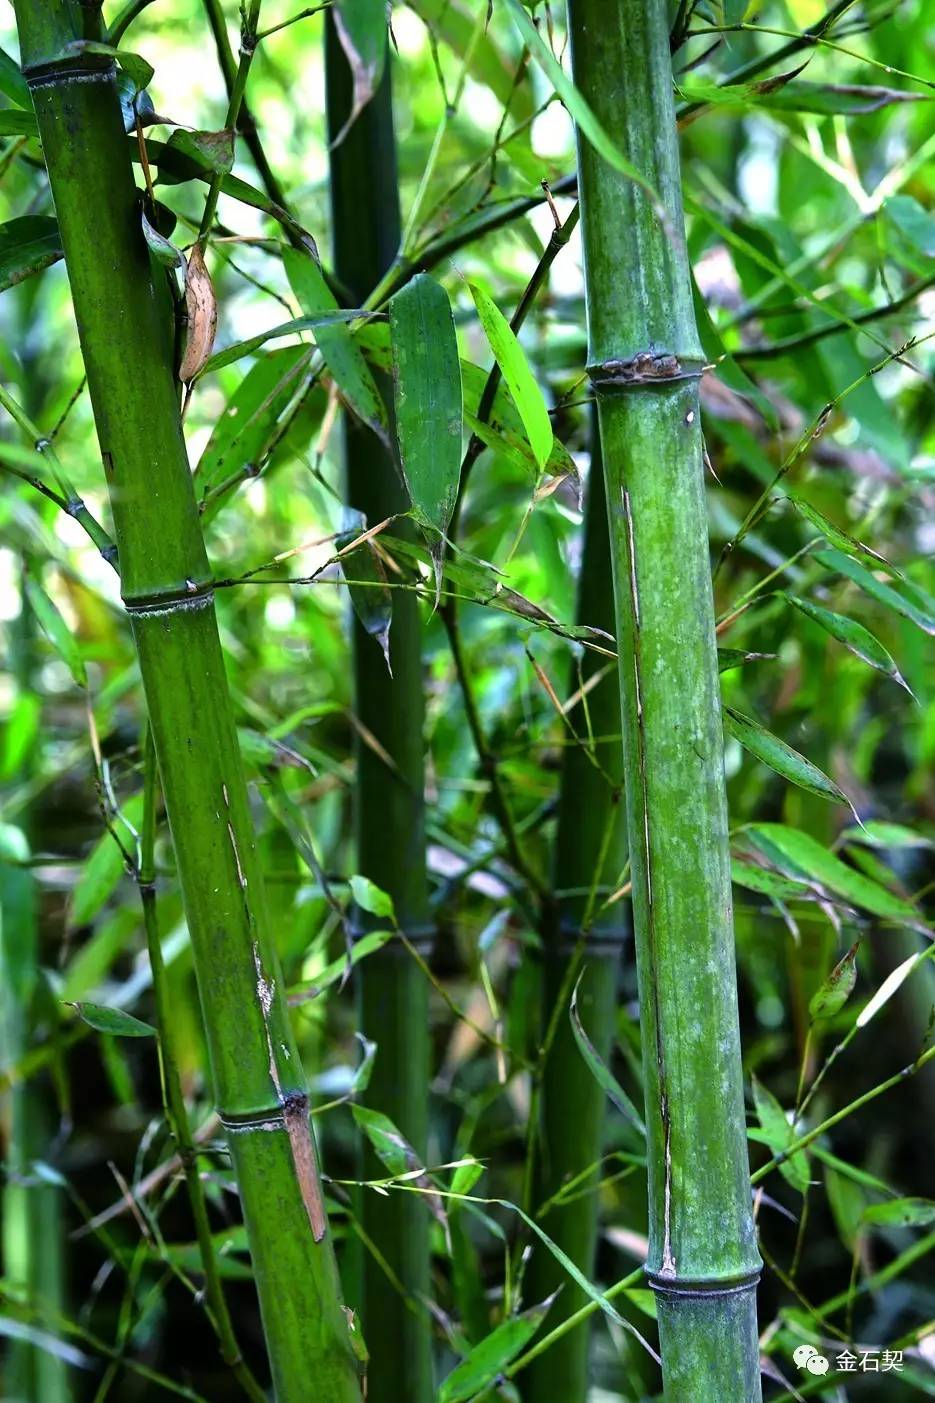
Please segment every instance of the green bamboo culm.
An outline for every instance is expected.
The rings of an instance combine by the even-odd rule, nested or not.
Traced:
[[[319,1184],[304,1077],[289,1021],[276,951],[272,940],[216,624],[210,572],[201,533],[181,426],[172,312],[164,277],[149,259],[111,60],[74,43],[100,34],[100,13],[72,0],[18,0],[16,11],[23,67],[31,87],[59,225],[115,525],[122,590],[136,644],[194,954],[217,1102],[227,1133],[244,1215],[278,1403],[306,1403],[311,1391],[320,1403],[360,1403],[360,1386]]]
[[[421,627],[416,596],[407,590],[394,590],[389,645],[390,674],[380,646],[355,617],[353,623],[354,711],[361,728],[355,738],[356,777],[354,827],[358,870],[392,897],[398,924],[415,948],[428,955],[434,930],[429,919],[425,851],[423,709]],[[401,237],[389,61],[374,96],[345,131],[354,96],[354,78],[330,12],[326,17],[326,87],[335,275],[351,305],[362,305],[395,259]],[[367,1252],[362,1264],[361,1320],[369,1356],[368,1403],[428,1403],[433,1398],[430,1322],[424,1303],[430,1295],[429,1216],[419,1195],[397,1194],[387,1198],[365,1191],[360,1201],[364,1231],[405,1292],[403,1296],[374,1254]],[[420,1155],[425,1155],[428,1126],[429,1035],[428,988],[424,975],[403,944],[394,941],[359,965],[357,975],[360,1030],[379,1045],[365,1102],[389,1116]],[[397,464],[372,431],[345,415],[344,446],[347,504],[371,526],[410,507]],[[369,1151],[362,1160],[365,1178],[386,1173]],[[394,534],[409,535],[406,522],[395,522]]]
[[[703,358],[694,320],[684,230],[665,0],[568,0],[573,70],[580,91],[621,152],[657,193],[665,215],[640,187],[603,159],[578,130],[579,177],[588,307],[589,369],[599,408],[614,578],[648,1133],[650,1244],[646,1271],[656,1294],[666,1403],[751,1403],[761,1397],[756,1321],[756,1288],[760,1267],[752,1219],[737,1008],[722,732],[705,509],[699,387]]]
[[[569,1016],[570,991],[581,974],[577,1003],[582,1024],[602,1061],[608,1061],[613,1041],[622,946],[629,933],[628,906],[620,901],[605,907],[625,867],[626,843],[619,689],[615,670],[602,655],[586,650],[580,668],[572,669],[570,690],[586,689],[585,698],[572,713],[581,744],[569,743],[564,750],[553,871],[556,900],[548,907],[543,924],[543,1027],[555,1031],[546,1056],[541,1089],[535,1202],[542,1206],[601,1160],[607,1097],[577,1047]],[[577,612],[580,623],[612,633],[615,623],[605,495],[596,425],[588,484]],[[563,1336],[519,1376],[525,1403],[586,1403],[590,1322],[585,1322]],[[540,1220],[544,1229],[588,1278],[593,1272],[600,1202],[593,1190],[601,1171],[597,1168],[567,1203],[554,1205]],[[540,1301],[561,1285],[562,1289],[546,1320],[551,1330],[588,1300],[546,1249],[536,1247],[528,1269],[524,1293],[529,1301]],[[593,736],[590,758],[584,747]]]

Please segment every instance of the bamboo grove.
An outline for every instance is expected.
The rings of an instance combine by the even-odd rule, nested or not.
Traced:
[[[933,519],[934,73],[922,0],[764,0],[408,0],[332,0],[297,10],[273,0],[16,0],[0,23],[0,629],[1,1395],[15,1403],[254,1399],[291,1403],[570,1403],[926,1396],[933,1388],[931,1160],[935,1119]]]

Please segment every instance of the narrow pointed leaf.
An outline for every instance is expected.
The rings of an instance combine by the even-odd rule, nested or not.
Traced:
[[[318,332],[320,328],[349,322],[367,314],[359,309],[338,309],[333,312],[298,318],[284,322],[244,340],[234,343],[211,356],[199,372],[199,378],[218,370],[254,352],[270,341],[307,331]]]
[[[833,523],[810,503],[799,497],[795,496],[789,498],[796,508],[825,538],[832,546],[850,556],[872,562],[877,566],[885,569],[892,575],[899,576],[899,572],[878,552],[851,536]]]
[[[25,216],[0,224],[0,291],[20,282],[60,260],[63,256],[57,222],[52,218],[44,216]]]
[[[647,1127],[632,1101],[617,1081],[594,1047],[581,1022],[577,1002],[582,975],[578,980],[572,995],[569,1013],[572,1029],[578,1049],[596,1080],[611,1101],[630,1123],[634,1125],[644,1139]]]
[[[88,684],[86,668],[79,644],[55,605],[34,578],[28,577],[25,583],[25,589],[31,607],[41,627],[55,650],[67,666],[74,680],[79,687],[86,689]]]
[[[725,706],[725,725],[727,730],[751,753],[787,780],[828,801],[850,805],[848,798],[828,776],[810,761],[756,721],[730,708]]]
[[[935,1201],[919,1197],[906,1197],[867,1207],[862,1214],[862,1219],[865,1224],[896,1227],[915,1226],[926,1226],[935,1222]]]
[[[773,1094],[754,1077],[752,1083],[757,1117],[767,1143],[774,1154],[782,1153],[796,1138],[793,1126],[782,1107]],[[810,1177],[807,1154],[800,1150],[779,1166],[781,1174],[795,1189],[804,1194],[809,1185]]]
[[[196,481],[202,495],[242,470],[260,468],[263,450],[274,424],[297,391],[302,377],[303,365],[311,356],[311,347],[293,346],[264,354],[249,370],[226,405],[203,452],[196,469]]]
[[[388,587],[386,569],[382,559],[372,542],[367,540],[349,555],[341,558],[341,569],[347,584],[353,609],[364,629],[379,644],[391,674],[390,640],[393,600],[392,592]],[[339,537],[336,543],[339,547],[347,545],[359,532]]]
[[[834,612],[803,598],[780,592],[787,601],[807,617],[811,619],[863,661],[909,690],[892,657],[883,645],[862,625],[844,615]]]
[[[332,326],[320,326],[316,338],[323,359],[341,395],[360,419],[385,438],[387,430],[387,421],[384,403],[362,351],[347,325],[336,324]],[[283,252],[283,261],[291,287],[305,315],[313,317],[321,313],[334,313],[339,310],[337,302],[326,282],[319,264],[311,256],[287,247]]]
[[[798,829],[780,823],[758,823],[747,826],[744,831],[763,854],[783,869],[802,874],[857,907],[884,918],[919,926],[919,915],[913,906],[847,865],[810,835]]]
[[[526,432],[536,462],[540,470],[544,468],[552,451],[553,433],[547,407],[540,388],[530,368],[524,352],[504,315],[484,290],[472,283],[471,290],[481,323],[505,382],[512,396]]]
[[[841,551],[830,550],[816,552],[814,558],[827,569],[841,574],[852,580],[867,594],[881,604],[893,610],[911,621],[928,634],[935,635],[935,604],[916,588],[909,597],[909,582],[905,581],[897,588],[877,579],[873,573]]]
[[[391,300],[389,309],[393,355],[396,419],[403,472],[417,519],[443,534],[448,527],[457,497],[461,460],[463,404],[460,364],[455,329],[449,298],[440,284],[426,274],[419,275]]]
[[[525,1347],[539,1329],[555,1298],[554,1294],[537,1305],[504,1321],[474,1347],[442,1382],[437,1395],[437,1403],[465,1403],[481,1394],[499,1378],[505,1368]]]
[[[926,952],[917,952],[899,964],[884,980],[858,1015],[856,1021],[856,1026],[863,1029],[889,1001],[916,967],[927,957]]]
[[[146,1037],[155,1036],[156,1030],[153,1026],[140,1020],[120,1009],[84,1002],[77,1002],[72,1005],[82,1020],[96,1030],[111,1036],[124,1037]]]
[[[855,987],[856,979],[856,956],[860,942],[855,942],[830,972],[811,1000],[809,1006],[810,1017],[815,1021],[833,1017],[844,1005]]]
[[[105,831],[83,863],[80,879],[71,896],[69,920],[71,926],[81,926],[93,922],[126,873],[122,849],[110,831]],[[141,823],[143,810],[142,796],[136,794],[123,807],[123,816],[135,828]],[[124,845],[132,852],[133,842],[129,830],[118,825],[117,830]]]

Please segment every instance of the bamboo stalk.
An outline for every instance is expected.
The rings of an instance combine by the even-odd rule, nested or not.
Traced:
[[[421,627],[415,595],[394,590],[389,647],[392,677],[376,640],[353,619],[354,709],[363,731],[355,727],[356,782],[354,827],[358,869],[392,897],[399,926],[416,950],[428,955],[433,932],[429,917],[425,856]],[[361,1201],[363,1229],[407,1293],[403,1298],[372,1253],[362,1262],[362,1329],[370,1355],[368,1403],[427,1403],[432,1396],[431,1338],[424,1303],[430,1292],[429,1217],[418,1195],[398,1195],[388,1199],[366,1192]],[[394,260],[401,239],[390,69],[388,61],[379,89],[330,153],[334,272],[353,304],[362,305]],[[389,1116],[421,1156],[427,1151],[429,1069],[428,982],[401,942],[393,942],[358,967],[358,1011],[362,1032],[379,1044],[366,1101]],[[372,525],[409,507],[396,462],[371,431],[345,416],[344,439],[347,502]],[[329,12],[325,44],[328,131],[332,141],[345,128],[353,99],[353,76]],[[365,1178],[385,1172],[369,1151],[362,1160]],[[393,769],[363,736],[372,735]]]
[[[626,910],[620,902],[600,910],[625,865],[626,842],[620,726],[620,699],[616,674],[599,655],[585,651],[580,672],[572,673],[572,687],[587,687],[597,673],[605,672],[573,714],[578,718],[586,706],[594,742],[591,760],[583,747],[587,733],[581,721],[575,723],[583,744],[571,744],[564,752],[553,873],[556,897],[543,924],[544,952],[543,1021],[546,1027],[557,1016],[554,1039],[547,1053],[542,1077],[536,1202],[548,1203],[559,1190],[601,1159],[606,1096],[579,1052],[569,1020],[569,993],[579,968],[586,964],[578,1000],[582,1021],[601,1059],[608,1060],[613,1039],[621,947],[628,933]],[[595,422],[578,598],[578,622],[612,631],[615,621],[604,487]],[[589,1326],[586,1322],[560,1336],[552,1348],[535,1359],[524,1376],[522,1390],[526,1403],[584,1403],[587,1395]],[[566,1204],[554,1206],[541,1220],[543,1228],[589,1278],[593,1270],[598,1226],[598,1194],[586,1192]],[[539,1301],[562,1285],[562,1291],[547,1317],[550,1331],[575,1314],[587,1299],[546,1249],[537,1248],[529,1265],[525,1294],[530,1301]],[[601,1172],[581,1187],[593,1190]]]
[[[304,1076],[291,1029],[269,923],[216,624],[211,577],[198,519],[179,413],[179,386],[174,375],[172,314],[164,283],[147,254],[110,59],[66,47],[99,26],[99,14],[72,0],[18,1],[16,11],[24,70],[31,87],[56,209],[112,506],[123,594],[133,630],[173,839],[206,1025],[215,1095],[227,1132],[244,1213],[278,1403],[305,1403],[311,1382],[321,1403],[359,1403],[360,1387],[319,1185]]]
[[[26,1079],[10,1088],[3,1105],[5,1177],[2,1208],[2,1243],[4,1275],[22,1294],[36,1324],[57,1334],[57,1318],[65,1309],[62,1191],[36,1174],[32,1165],[48,1156],[55,1129],[50,1091],[44,1080]],[[30,814],[27,809],[20,829],[0,825],[0,1063],[11,1069],[28,1049],[36,1011],[39,980],[39,921],[37,884],[32,870],[21,864],[28,856]],[[67,1403],[71,1396],[66,1365],[61,1358],[26,1339],[9,1343],[4,1371],[5,1396],[26,1402]],[[34,621],[26,593],[21,589],[21,612],[12,627],[12,667],[21,693],[29,691],[33,672]],[[27,756],[12,779],[26,780],[33,762]]]
[[[703,360],[693,315],[682,209],[665,0],[568,0],[574,75],[584,97],[621,151],[655,190],[666,212],[665,225],[641,190],[598,155],[579,131],[578,151],[589,327],[589,369],[599,405],[614,577],[648,1129],[650,1240],[647,1274],[656,1294],[667,1403],[704,1403],[715,1398],[741,1403],[760,1399],[755,1294],[760,1267],[752,1222],[737,1009],[722,734],[705,511],[698,384]]]

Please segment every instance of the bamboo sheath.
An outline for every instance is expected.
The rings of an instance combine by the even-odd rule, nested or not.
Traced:
[[[358,870],[392,897],[398,922],[410,941],[427,953],[431,940],[425,860],[422,635],[418,601],[412,592],[394,589],[390,647],[391,677],[378,642],[353,618],[354,710],[362,729],[355,738],[356,779],[354,825]],[[368,1403],[428,1403],[433,1396],[429,1317],[424,1304],[430,1294],[429,1216],[419,1195],[398,1194],[385,1198],[364,1190],[361,1205],[363,1229],[404,1290],[403,1295],[372,1252],[362,1262],[361,1324],[371,1360],[368,1372]],[[330,152],[334,270],[350,305],[363,305],[398,253],[400,225],[390,68],[389,62],[376,93]],[[361,1031],[379,1045],[365,1102],[389,1116],[420,1155],[427,1153],[429,1064],[428,987],[423,973],[401,943],[393,942],[360,964],[356,976]],[[372,526],[389,516],[408,511],[409,504],[396,463],[372,431],[343,416],[347,502]],[[326,81],[328,130],[332,143],[345,127],[354,98],[353,76],[330,14],[326,16]],[[366,1178],[386,1173],[369,1151],[363,1161]],[[393,533],[407,535],[407,522],[396,521]]]
[[[593,762],[577,743],[566,746],[562,768],[553,876],[556,899],[544,920],[544,1023],[547,1027],[561,999],[554,1040],[547,1056],[542,1084],[535,1202],[542,1205],[601,1159],[607,1097],[580,1054],[568,1017],[569,987],[583,968],[577,1008],[589,1038],[602,1059],[608,1060],[613,1041],[622,944],[628,936],[627,907],[619,901],[601,914],[601,906],[618,881],[625,862],[626,844],[618,680],[601,655],[585,652],[580,673],[572,671],[572,688],[587,687],[597,673],[605,672],[573,714],[579,735],[588,735],[580,714],[587,707],[593,744]],[[589,474],[577,613],[579,622],[612,633],[615,624],[604,484],[595,421],[592,466]],[[525,1403],[584,1403],[588,1391],[589,1321],[568,1332],[525,1370],[519,1378]],[[598,1196],[592,1191],[601,1171],[581,1184],[579,1196],[550,1210],[541,1220],[543,1228],[589,1278],[593,1271],[598,1225]],[[588,1300],[547,1250],[535,1248],[523,1292],[532,1303],[563,1287],[546,1320],[549,1330],[578,1310]]]
[[[614,576],[648,1131],[650,1242],[647,1270],[657,1301],[667,1403],[751,1402],[760,1398],[755,1296],[760,1266],[752,1221],[737,1010],[722,734],[705,511],[698,385],[703,360],[693,316],[684,234],[665,0],[568,0],[575,81],[607,132],[662,200],[665,223],[641,189],[600,157],[579,131],[578,151],[589,328],[589,368],[599,405]]]
[[[30,82],[57,214],[115,525],[123,597],[130,617],[163,786],[195,961],[217,1102],[227,1133],[244,1212],[278,1403],[359,1403],[360,1388],[319,1186],[304,1077],[291,1029],[267,913],[215,618],[210,572],[200,529],[179,413],[179,387],[174,374],[172,313],[161,274],[151,263],[141,230],[139,197],[133,179],[110,59],[66,47],[81,37],[98,38],[95,8],[68,0],[18,0],[16,10],[24,72]]]

